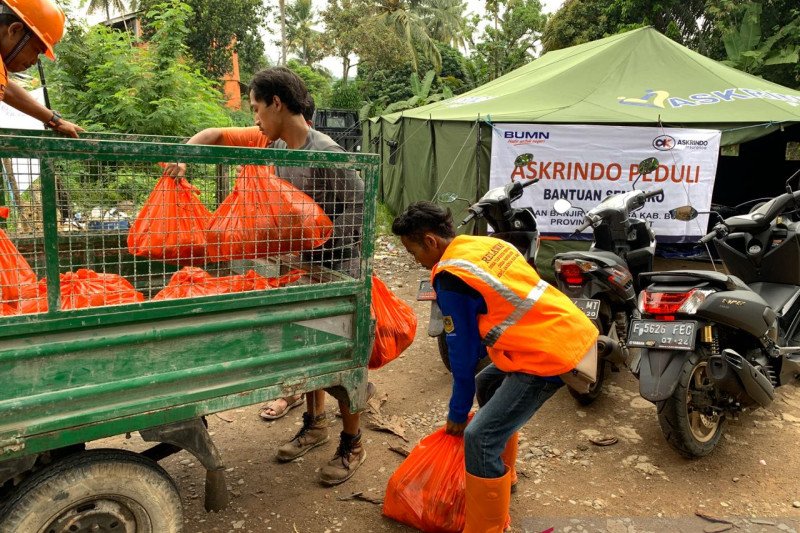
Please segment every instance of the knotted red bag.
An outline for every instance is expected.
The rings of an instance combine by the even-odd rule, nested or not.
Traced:
[[[389,479],[384,501],[383,514],[388,517],[427,533],[461,532],[465,526],[466,477],[463,436],[448,435],[443,427],[422,440],[413,450]]]
[[[413,342],[416,332],[417,318],[411,306],[396,296],[377,276],[372,276],[372,313],[376,321],[375,340],[368,366],[369,369],[376,369],[397,358]]]
[[[210,212],[199,199],[199,190],[183,178],[176,179],[164,174],[156,184],[129,231],[127,245],[131,254],[164,261],[188,264],[202,263],[206,250],[206,240],[205,229],[211,216]]]
[[[35,273],[4,231],[0,228],[0,300],[12,302],[18,299],[21,288],[26,285],[35,284],[37,280]],[[0,207],[0,218],[6,219],[9,214],[9,207]]]
[[[286,181],[274,176],[273,167],[251,165],[244,165],[234,185],[234,189],[212,216],[208,228],[208,258],[214,261],[227,261],[254,258],[277,254],[301,251],[319,247],[331,237],[333,226],[331,221],[318,204],[310,197]]]

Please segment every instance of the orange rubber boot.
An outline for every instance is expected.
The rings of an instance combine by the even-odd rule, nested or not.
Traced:
[[[518,478],[515,466],[518,452],[519,433],[515,432],[509,439],[505,448],[501,455],[501,459],[505,465],[511,472],[511,486],[513,487],[517,484]]]
[[[504,476],[500,478],[482,478],[466,473],[466,519],[463,533],[502,533],[510,524],[509,511],[510,503],[511,471],[507,470]]]

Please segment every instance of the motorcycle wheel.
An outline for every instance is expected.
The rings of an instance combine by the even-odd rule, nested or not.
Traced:
[[[449,359],[449,351],[445,334],[441,334],[437,336],[437,341],[440,357],[442,362],[449,372],[452,372]],[[488,356],[481,359],[476,367],[476,374],[482,370],[492,362]]]
[[[692,352],[684,364],[676,388],[671,397],[657,405],[659,422],[663,433],[669,444],[684,457],[693,458],[706,456],[714,450],[723,432],[726,421],[724,415],[718,413],[711,415],[702,412],[695,406],[696,398],[705,396],[707,401],[711,401],[707,394],[714,391],[707,374],[707,354],[701,349],[696,352]]]
[[[602,359],[598,360],[597,378],[594,384],[592,384],[588,392],[584,393],[580,393],[569,387],[567,388],[574,399],[582,406],[587,406],[593,403],[601,394],[606,371],[606,364]]]

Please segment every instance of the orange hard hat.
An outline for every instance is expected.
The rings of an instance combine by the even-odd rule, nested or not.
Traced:
[[[51,0],[2,0],[2,3],[12,10],[22,21],[46,46],[46,57],[55,60],[54,47],[63,35],[65,22],[65,15],[62,9]]]

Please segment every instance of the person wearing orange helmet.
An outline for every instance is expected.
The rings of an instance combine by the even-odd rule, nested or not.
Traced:
[[[74,137],[84,129],[62,118],[58,112],[49,109],[38,102],[20,86],[8,79],[8,73],[25,71],[36,63],[40,54],[44,54],[51,59],[55,60],[54,46],[61,39],[64,29],[65,16],[62,10],[50,0],[0,0],[0,100],[26,114],[43,122],[46,126],[59,132]]]

